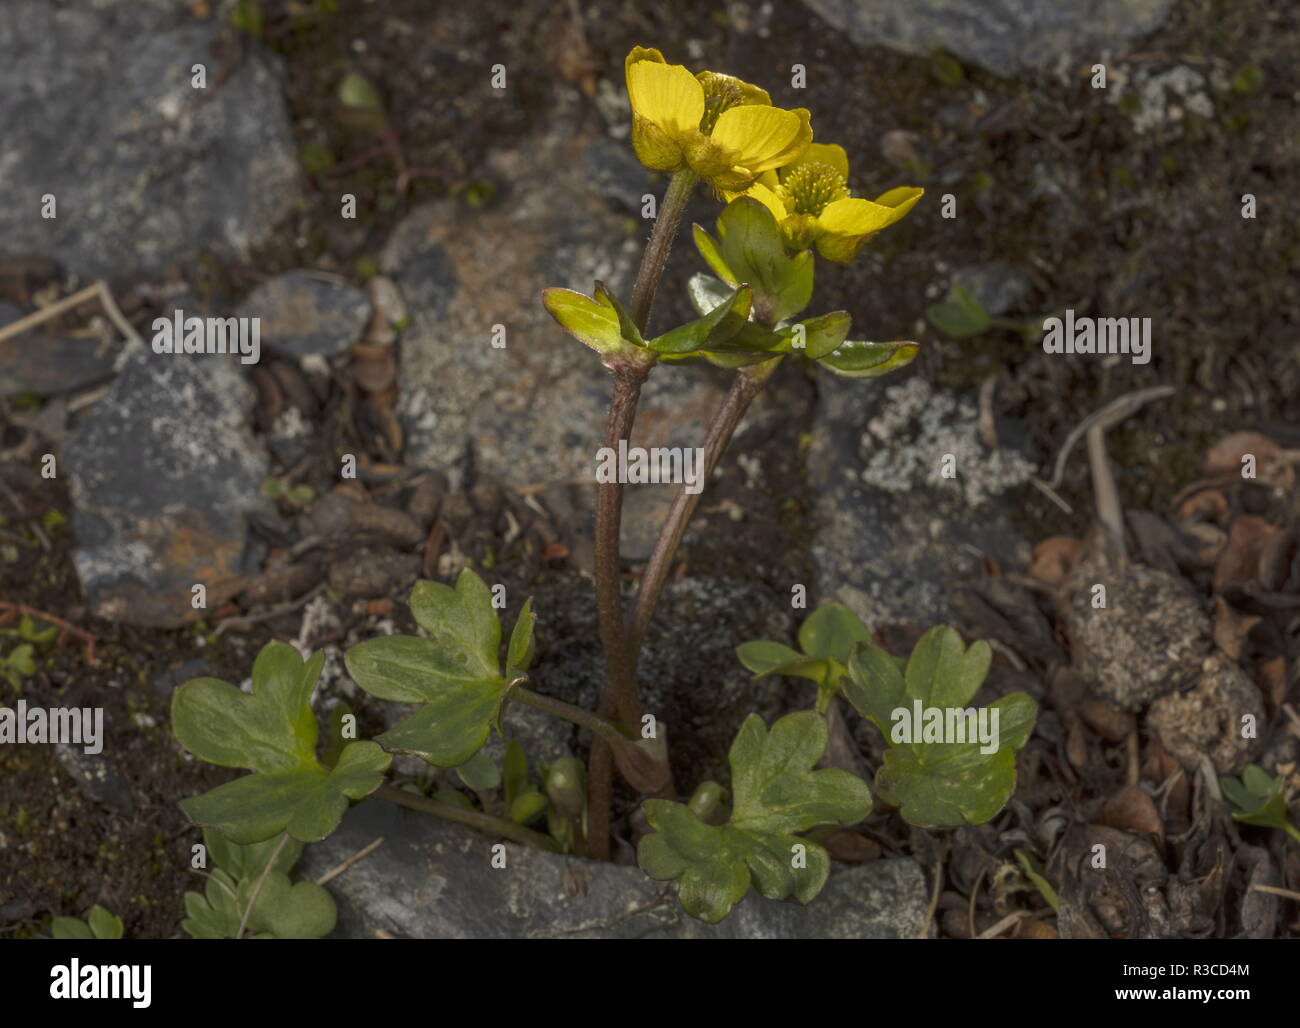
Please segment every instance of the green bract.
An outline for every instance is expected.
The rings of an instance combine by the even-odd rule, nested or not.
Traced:
[[[533,614],[526,605],[512,633],[507,669],[511,678],[502,675],[499,656],[501,629],[488,587],[473,571],[464,569],[454,587],[427,581],[417,582],[409,599],[413,617],[432,638],[395,635],[367,641],[352,648],[345,657],[350,676],[367,692],[382,699],[421,705],[415,713],[376,739],[386,750],[417,754],[439,767],[458,767],[467,763],[488,739],[491,724],[497,720],[509,686],[521,677],[531,659]]]
[[[843,692],[859,712],[878,726],[891,746],[876,776],[876,790],[882,800],[899,808],[904,819],[915,826],[928,828],[986,823],[1003,807],[1015,788],[1016,772],[1014,753],[1026,743],[1036,717],[1037,705],[1024,692],[1005,696],[987,709],[988,724],[997,711],[995,751],[984,753],[973,722],[951,717],[949,712],[964,711],[986,677],[991,661],[991,649],[981,640],[966,650],[957,632],[941,625],[928,631],[916,645],[903,673],[895,659],[877,646],[859,643],[850,658]],[[948,737],[938,741],[921,741],[921,727],[910,741],[900,740],[900,730],[915,713],[919,702],[922,711],[939,710],[944,724],[954,720],[962,724],[963,742]]]
[[[173,730],[183,746],[200,759],[223,766],[246,768],[254,772],[180,804],[184,812],[196,823],[217,827],[234,842],[257,843],[285,831],[300,841],[321,840],[334,829],[352,799],[359,799],[376,790],[391,759],[374,742],[351,742],[343,748],[332,771],[316,760],[317,723],[309,701],[325,657],[320,653],[304,663],[292,646],[272,641],[263,648],[254,662],[252,696],[228,683],[206,677],[189,681],[176,690],[172,705]]]
[[[844,605],[832,603],[820,607],[806,618],[800,628],[798,638],[802,654],[781,643],[769,641],[753,641],[742,644],[736,651],[741,663],[758,678],[771,673],[807,678],[819,684],[818,709],[824,712],[835,693],[842,677],[847,673],[846,666],[855,643],[870,641],[870,632],[857,616]]]
[[[1221,790],[1234,809],[1232,814],[1233,820],[1252,825],[1281,829],[1300,842],[1300,830],[1289,820],[1282,778],[1269,776],[1264,769],[1256,765],[1248,765],[1243,771],[1241,778],[1227,776],[1220,778]]]
[[[714,239],[699,225],[694,226],[694,240],[701,255],[718,277],[733,286],[748,282],[752,289],[755,318],[764,324],[775,325],[803,311],[811,300],[813,284],[813,254],[807,250],[788,257],[775,218],[763,204],[751,198],[741,197],[728,204],[717,220],[718,239]]]
[[[318,938],[332,931],[336,920],[336,905],[327,890],[312,881],[291,882],[288,873],[302,855],[303,843],[281,836],[250,845],[236,845],[217,832],[204,830],[204,840],[212,865],[203,893],[187,892],[184,899],[187,916],[181,926],[193,939],[236,938],[242,922],[247,933],[260,938]],[[250,900],[254,905],[245,919]]]
[[[881,376],[905,366],[913,360],[919,351],[918,343],[906,341],[882,343],[850,340],[844,342],[831,353],[823,357],[819,363],[839,376],[856,379],[869,379]]]
[[[871,795],[865,783],[845,771],[835,769],[811,770],[824,753],[829,735],[823,717],[813,712],[798,712],[779,719],[769,731],[757,715],[747,717],[729,752],[734,800],[729,820],[716,827],[701,820],[690,806],[664,800],[646,800],[643,808],[655,832],[642,838],[638,847],[639,865],[655,880],[679,880],[678,895],[688,913],[710,923],[719,922],[744,895],[752,882],[762,895],[776,900],[794,896],[806,904],[820,892],[829,872],[830,859],[824,848],[796,834],[822,824],[856,824],[871,811]]]
[[[619,302],[601,283],[597,281],[594,298],[568,289],[552,288],[543,291],[543,303],[547,310],[564,329],[581,342],[606,357],[626,357],[643,348],[668,357],[691,355],[724,342],[745,324],[750,312],[752,297],[749,286],[741,285],[720,294],[715,304],[700,312],[704,316],[647,341]]]

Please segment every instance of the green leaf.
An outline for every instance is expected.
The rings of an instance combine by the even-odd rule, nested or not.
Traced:
[[[535,655],[535,644],[533,631],[536,618],[532,611],[530,597],[526,602],[517,619],[512,631],[507,651],[506,676],[507,681],[512,681],[521,676],[531,665]]]
[[[805,309],[811,298],[813,282],[813,259],[811,251],[804,251],[792,257],[786,254],[780,230],[772,213],[761,203],[749,197],[739,197],[724,208],[717,221],[718,237],[716,242],[697,226],[695,232],[696,244],[705,260],[719,277],[733,286],[747,282],[753,290],[756,319],[767,324],[774,324],[792,317]]]
[[[123,935],[123,921],[98,904],[91,908],[87,918],[88,924],[95,938],[100,939],[121,939]]]
[[[1021,849],[1016,848],[1014,852],[1018,861],[1026,875],[1054,911],[1059,909],[1059,901],[1057,893],[1045,876],[1041,865],[1033,855]]]
[[[803,321],[782,330],[782,334],[788,337],[790,351],[816,360],[826,357],[838,349],[844,342],[851,327],[851,317],[844,311],[836,311]],[[803,336],[803,346],[798,345],[801,328]]]
[[[650,341],[647,346],[656,352],[681,356],[724,342],[736,333],[739,328],[746,323],[752,300],[752,294],[748,287],[742,286],[729,293],[720,304],[702,317],[672,330]]]
[[[824,848],[795,834],[823,824],[849,825],[861,820],[871,810],[871,794],[863,781],[839,769],[810,770],[824,754],[828,736],[826,723],[817,713],[801,712],[782,717],[769,730],[756,714],[745,720],[729,752],[734,800],[730,819],[720,827],[706,824],[686,805],[664,800],[646,800],[643,806],[654,833],[641,838],[637,858],[644,871],[657,880],[678,880],[678,896],[686,912],[710,923],[720,922],[753,884],[762,895],[776,900],[794,896],[806,904],[822,889],[829,871],[829,857]]]
[[[55,916],[51,922],[51,931],[54,939],[69,940],[88,940],[96,937],[88,923],[79,918],[63,916]]]
[[[823,660],[808,657],[782,644],[764,640],[742,643],[737,649],[737,655],[742,665],[754,673],[756,678],[771,674],[780,674],[808,678],[821,684],[830,666]]]
[[[947,335],[960,339],[980,335],[988,330],[991,323],[988,313],[975,296],[961,282],[953,282],[946,300],[927,307],[926,314],[932,324]]]
[[[806,654],[822,659],[831,658],[846,665],[854,644],[858,642],[871,642],[871,633],[858,616],[842,604],[830,603],[819,607],[805,619],[799,630],[798,638],[801,647]]]
[[[272,870],[261,883],[248,923],[252,932],[263,932],[280,939],[311,939],[320,938],[332,931],[336,922],[337,914],[335,902],[327,890],[313,881],[303,880],[293,883],[287,874]],[[257,888],[257,878],[241,883],[240,892],[251,894],[251,888]]]
[[[501,772],[490,758],[480,751],[467,762],[456,769],[457,775],[466,786],[477,792],[485,792],[498,787],[501,783]]]
[[[624,308],[602,283],[597,280],[593,298],[569,289],[550,288],[543,291],[543,304],[555,320],[568,332],[585,345],[603,355],[625,354],[645,345],[640,333]]]
[[[239,902],[238,883],[227,873],[218,868],[210,872],[202,894],[191,891],[184,893],[184,907],[188,916],[180,926],[194,939],[222,939],[235,937],[240,922],[242,907]]]
[[[708,232],[696,223],[693,227],[693,238],[698,251],[715,274],[727,285],[734,288],[741,284],[741,280],[727,265],[723,258],[719,244]],[[696,302],[696,309],[703,315],[714,306],[702,307]]]
[[[379,112],[383,110],[382,101],[374,87],[365,77],[355,72],[350,72],[344,77],[339,86],[338,93],[339,100],[348,107]]]
[[[986,677],[991,661],[991,650],[982,640],[966,649],[955,630],[942,626],[930,630],[916,645],[903,673],[894,659],[878,647],[858,642],[849,660],[844,692],[857,711],[877,725],[890,745],[875,779],[879,798],[901,808],[902,817],[912,825],[929,828],[985,823],[1000,811],[1013,792],[1016,778],[1015,752],[1026,744],[1037,714],[1037,704],[1022,692],[1005,696],[981,712],[966,707]],[[983,714],[988,741],[980,741],[976,715]]]
[[[1234,809],[1231,814],[1234,820],[1251,825],[1281,829],[1300,842],[1300,832],[1289,819],[1281,776],[1273,778],[1263,768],[1252,764],[1245,768],[1240,779],[1225,775],[1220,780],[1221,791]]]
[[[737,654],[742,664],[758,677],[768,674],[781,674],[807,678],[819,684],[818,710],[824,713],[846,671],[845,666],[854,643],[870,639],[870,632],[852,611],[840,604],[827,604],[817,609],[804,620],[799,631],[800,653],[782,644],[769,641],[747,642],[738,647]]]
[[[378,787],[391,759],[373,742],[353,742],[344,747],[332,771],[316,760],[317,723],[309,701],[324,658],[321,653],[304,662],[291,646],[272,641],[260,651],[253,667],[253,691],[250,696],[231,684],[208,678],[189,680],[175,692],[172,705],[172,727],[181,744],[198,758],[220,766],[245,768],[255,772],[179,804],[195,823],[217,827],[235,843],[257,843],[286,830],[299,841],[318,841],[333,831],[351,799],[360,799]]]
[[[412,592],[409,605],[418,624],[433,637],[389,636],[364,642],[349,650],[344,659],[351,676],[365,691],[384,700],[424,704],[416,712],[377,739],[388,750],[417,754],[440,767],[457,767],[467,762],[488,739],[491,724],[497,716],[508,684],[499,671],[500,626],[487,585],[468,567],[461,572],[454,589],[438,582],[418,581]]]
[[[529,824],[537,820],[548,810],[549,800],[535,786],[529,786],[516,796],[508,808],[508,815],[512,821],[521,824]]]
[[[736,295],[736,289],[715,277],[702,273],[695,273],[688,282],[687,288],[689,299],[699,315],[706,315]]]
[[[303,843],[293,838],[286,838],[282,846],[280,836],[275,836],[257,843],[242,845],[229,840],[218,831],[204,828],[203,839],[211,865],[225,871],[236,880],[259,875],[274,854],[275,860],[272,870],[288,873],[298,861],[304,848]]]
[[[857,379],[876,378],[909,364],[917,355],[919,348],[915,342],[893,342],[879,343],[859,341],[845,341],[835,350],[821,359],[820,363],[836,374],[845,377]]]
[[[284,830],[300,841],[320,841],[332,832],[346,811],[349,799],[362,799],[380,785],[392,758],[373,742],[354,742],[345,748],[334,770],[319,769],[258,773],[239,778],[202,795],[181,802],[181,809],[196,823],[215,827],[235,841],[244,844],[264,840]]]
[[[543,303],[546,309],[562,328],[580,342],[604,356],[618,355],[636,347],[628,341],[623,336],[622,317],[611,297],[598,287],[595,299],[572,290],[560,288],[548,288],[543,291]]]

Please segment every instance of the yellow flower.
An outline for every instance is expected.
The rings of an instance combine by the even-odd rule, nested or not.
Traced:
[[[726,193],[728,201],[742,194],[759,200],[772,212],[781,226],[786,245],[793,250],[803,250],[813,245],[824,258],[841,263],[851,261],[866,242],[878,232],[904,217],[920,199],[925,190],[915,187],[901,187],[890,190],[872,201],[851,196],[847,183],[849,169],[846,152],[838,145],[813,143],[795,160],[777,172],[767,171],[746,190]]]
[[[743,191],[761,174],[785,166],[805,150],[813,138],[807,109],[786,110],[774,107],[766,91],[731,76],[710,72],[693,75],[682,65],[668,65],[659,51],[637,46],[626,56],[625,71],[633,113],[632,141],[639,160],[649,168],[672,173],[686,167],[720,190]]]

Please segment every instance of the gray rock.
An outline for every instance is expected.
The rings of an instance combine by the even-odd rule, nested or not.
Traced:
[[[69,271],[89,278],[158,272],[203,250],[246,258],[295,202],[300,175],[280,77],[280,60],[245,38],[243,59],[231,64],[229,44],[213,55],[222,23],[191,21],[183,3],[48,4],[42,0],[14,0],[0,9],[0,124],[6,125],[6,159],[0,163],[0,195],[23,199],[0,209],[0,236],[8,253],[39,253],[59,260]],[[57,218],[43,219],[40,204],[45,193],[57,198]],[[191,67],[206,66],[207,89],[193,89]]]
[[[330,567],[328,574],[329,588],[341,595],[356,598],[381,598],[409,588],[415,581],[420,571],[420,558],[413,554],[399,553],[385,549],[364,548],[357,552],[345,555]]]
[[[994,262],[989,264],[965,265],[954,270],[951,277],[966,287],[990,315],[1000,316],[1017,310],[1031,290],[1031,284],[1027,276],[1006,264]]]
[[[354,286],[324,278],[305,270],[296,270],[275,277],[260,285],[243,301],[237,313],[240,317],[260,317],[260,337],[263,345],[283,355],[299,358],[314,355],[333,357],[343,355],[353,343],[359,341],[370,319],[372,306],[366,294]]]
[[[135,810],[130,784],[115,762],[103,755],[85,753],[81,746],[60,743],[55,746],[55,755],[60,764],[74,780],[81,792],[89,798],[110,808],[127,817],[131,817]]]
[[[567,132],[553,132],[519,151],[497,151],[492,158],[493,179],[509,184],[509,201],[495,208],[476,212],[450,200],[436,201],[413,212],[393,231],[380,263],[401,289],[413,320],[402,341],[402,416],[407,432],[407,463],[449,471],[473,463],[474,471],[510,485],[576,479],[593,480],[611,384],[596,355],[564,333],[544,310],[539,294],[552,285],[590,293],[597,278],[626,298],[644,240],[642,233],[628,235],[627,216],[612,213],[583,177],[584,143]],[[670,436],[691,442],[690,412],[711,410],[722,391],[714,378],[663,366],[650,376],[639,407],[637,445],[671,445]],[[491,346],[496,325],[505,327],[505,348]]]
[[[268,508],[258,489],[267,472],[266,453],[247,427],[254,396],[233,358],[224,356],[159,356],[144,348],[129,355],[117,379],[62,446],[62,464],[70,476],[77,547],[73,557],[89,607],[96,616],[137,624],[169,628],[204,615],[191,607],[192,585],[206,585],[208,611],[236,595],[243,586],[247,514]]]
[[[810,905],[766,900],[751,892],[720,925],[710,926],[689,916],[679,907],[672,884],[652,881],[637,868],[588,861],[506,843],[506,868],[491,867],[493,840],[462,827],[379,800],[368,800],[353,808],[330,838],[306,848],[301,869],[305,877],[316,878],[382,836],[382,845],[328,884],[340,908],[336,937],[371,938],[380,933],[415,938],[916,938],[924,922],[927,908],[926,885],[918,864],[906,859],[880,860],[849,868],[837,865],[822,893]]]
[[[933,390],[920,377],[872,383],[841,379],[818,370],[819,401],[808,460],[809,481],[814,499],[813,553],[818,596],[846,604],[873,628],[893,621],[927,626],[952,620],[947,595],[980,574],[980,554],[989,554],[1004,566],[1027,564],[1030,549],[1009,520],[1008,490],[1026,481],[1035,468],[1021,454],[1005,445],[998,454],[990,454],[979,441],[974,405]],[[957,478],[940,478],[941,461],[947,452],[956,458]]]
[[[70,392],[111,377],[115,360],[123,347],[110,329],[104,338],[72,338],[30,331],[0,342],[0,396],[14,396],[29,392],[44,396]],[[29,314],[6,301],[0,301],[0,329]]]
[[[1159,28],[1173,6],[1173,0],[1095,0],[1086,4],[1060,3],[1055,0],[804,0],[805,4],[860,45],[884,45],[904,53],[926,55],[939,47],[1005,78],[1027,70],[1052,65],[1060,60],[1078,55],[1101,59],[1101,52]]]

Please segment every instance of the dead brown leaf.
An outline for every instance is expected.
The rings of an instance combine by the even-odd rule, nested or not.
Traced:
[[[1222,596],[1216,597],[1214,623],[1214,639],[1219,648],[1235,660],[1240,660],[1244,651],[1247,638],[1252,628],[1262,620],[1259,616],[1243,615],[1236,613]]]
[[[1125,785],[1109,799],[1101,811],[1100,822],[1111,827],[1143,835],[1154,836],[1158,845],[1163,844],[1165,831],[1163,822],[1152,799],[1139,785]]]
[[[1032,559],[1028,572],[1031,576],[1052,586],[1061,585],[1076,563],[1082,545],[1080,540],[1074,537],[1060,536],[1052,536],[1040,542],[1033,548]]]
[[[1230,527],[1227,543],[1216,564],[1214,576],[1214,592],[1222,593],[1230,588],[1256,584],[1262,550],[1266,541],[1277,529],[1263,519],[1250,514],[1242,514],[1235,519]]]

